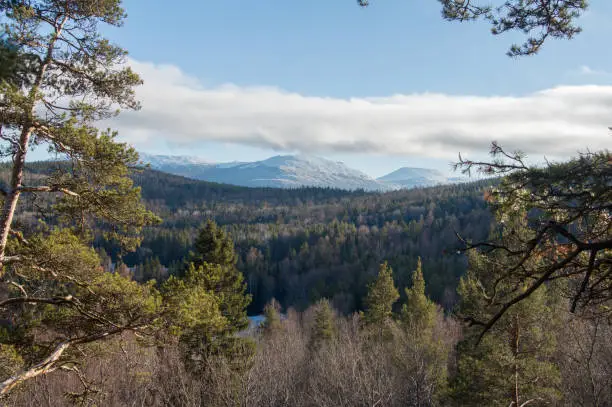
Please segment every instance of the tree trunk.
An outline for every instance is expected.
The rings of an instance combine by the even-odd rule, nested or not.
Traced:
[[[513,348],[514,358],[514,400],[513,402],[514,406],[518,407],[520,406],[519,387],[519,372],[517,359],[519,354],[519,340],[520,336],[519,329],[519,319],[518,314],[515,318],[514,335],[514,350]]]
[[[69,16],[65,15],[62,21],[55,28],[55,33],[48,44],[45,58],[40,67],[28,96],[29,105],[25,116],[22,122],[22,129],[19,141],[16,146],[17,150],[14,156],[10,187],[6,195],[4,204],[0,219],[0,269],[4,262],[7,243],[13,219],[20,195],[20,188],[22,184],[25,166],[25,162],[31,136],[34,129],[33,124],[33,118],[37,100],[37,96],[46,71],[53,58],[53,53],[56,41],[60,35]],[[0,277],[4,272],[0,271]]]
[[[13,217],[16,209],[20,194],[19,188],[21,187],[22,183],[25,164],[25,160],[30,137],[32,132],[30,125],[26,122],[23,127],[16,153],[14,157],[10,187],[5,198],[4,206],[0,220],[0,267],[5,259],[5,253],[8,237],[12,223]]]

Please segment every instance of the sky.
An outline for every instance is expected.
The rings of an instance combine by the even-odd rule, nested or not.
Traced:
[[[339,161],[377,177],[404,166],[437,168],[446,171],[459,153],[475,158],[485,157],[491,139],[510,149],[521,149],[534,158],[564,159],[580,151],[610,147],[612,140],[607,126],[612,124],[612,54],[608,52],[612,31],[612,1],[591,0],[590,10],[578,20],[584,31],[572,40],[550,40],[536,57],[510,58],[504,55],[510,45],[523,39],[519,34],[492,36],[486,22],[455,23],[442,20],[438,0],[372,0],[369,8],[358,7],[355,0],[263,1],[228,0],[212,2],[181,0],[176,2],[125,0],[128,19],[122,28],[104,28],[105,36],[129,50],[129,62],[145,81],[136,93],[144,108],[137,112],[125,112],[105,125],[118,129],[121,138],[146,153],[198,156],[212,162],[261,160],[277,154],[306,153]]]

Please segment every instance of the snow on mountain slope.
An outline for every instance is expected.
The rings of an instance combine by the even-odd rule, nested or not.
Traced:
[[[162,171],[191,178],[215,182],[254,187],[264,187],[295,188],[305,186],[327,187],[351,190],[360,189],[371,191],[384,191],[398,189],[394,186],[380,182],[357,170],[352,169],[341,163],[332,161],[317,157],[304,155],[283,155],[275,156],[265,160],[247,163],[227,163],[213,164],[191,157],[185,157],[153,156],[141,153],[141,160],[146,163],[150,163],[152,168]]]
[[[260,161],[248,162],[211,163],[196,157],[141,154],[141,160],[145,163],[150,163],[151,167],[160,171],[195,179],[251,187],[295,188],[307,186],[336,188],[350,190],[363,189],[369,191],[388,191],[406,188],[423,187],[448,183],[461,182],[461,178],[449,178],[439,171],[433,169],[404,167],[382,177],[374,179],[362,172],[348,167],[345,164],[310,155],[279,155]]]
[[[162,155],[155,155],[144,153],[139,153],[140,159],[142,162],[150,164],[154,168],[158,168],[164,166],[174,166],[197,165],[205,165],[212,164],[196,156],[184,156]]]
[[[410,188],[428,186],[454,182],[439,171],[432,169],[405,167],[399,169],[377,179],[380,182],[390,185],[395,185],[401,188]]]

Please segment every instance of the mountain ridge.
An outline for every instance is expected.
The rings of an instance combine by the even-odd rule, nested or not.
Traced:
[[[439,171],[425,168],[404,167],[376,179],[358,170],[349,167],[341,162],[305,154],[291,155],[277,155],[263,160],[248,162],[213,163],[193,156],[156,155],[141,153],[142,162],[157,170],[198,180],[250,187],[296,188],[305,187],[316,187],[383,192],[400,189],[434,185],[453,182]]]

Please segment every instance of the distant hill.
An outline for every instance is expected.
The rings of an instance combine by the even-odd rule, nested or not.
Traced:
[[[345,164],[317,157],[304,155],[283,155],[275,156],[265,160],[246,163],[240,162],[213,164],[198,160],[193,157],[187,157],[155,156],[142,154],[142,161],[150,164],[153,169],[199,180],[251,187],[295,188],[304,187],[313,187],[332,188],[349,190],[386,191],[397,189],[397,186],[378,181],[360,171],[349,168]]]
[[[403,167],[377,179],[377,181],[396,188],[410,188],[431,186],[456,182],[460,182],[462,179],[457,177],[449,178],[439,171],[434,169]]]

